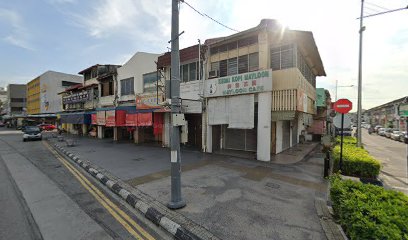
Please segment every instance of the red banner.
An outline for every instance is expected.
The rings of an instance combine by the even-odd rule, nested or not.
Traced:
[[[152,113],[138,113],[138,122],[137,126],[152,126],[153,119],[152,118]]]
[[[109,110],[111,111],[106,111],[106,126],[111,127],[115,126],[116,124],[115,110]]]
[[[126,126],[137,126],[137,114],[126,114]]]
[[[154,135],[158,135],[162,134],[163,130],[164,118],[164,114],[162,113],[154,113],[154,121],[153,125],[154,129],[153,131]]]
[[[95,114],[91,114],[91,124],[96,125],[97,123],[97,115]]]
[[[124,110],[117,110],[116,113],[116,125],[114,126],[126,126],[126,111]]]
[[[106,124],[105,111],[97,111],[97,124],[100,125],[104,125]]]

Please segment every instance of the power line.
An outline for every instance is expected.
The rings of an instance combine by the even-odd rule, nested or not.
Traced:
[[[394,12],[403,10],[407,10],[408,8],[408,4],[406,7],[395,9],[386,11],[373,14],[364,16],[361,18],[365,18],[375,16],[384,14]],[[357,18],[357,19],[361,19],[359,18],[361,17]]]
[[[220,25],[230,30],[237,32],[239,32],[239,31],[230,27],[229,27],[222,23],[216,20],[205,13],[203,13],[199,11],[184,0],[180,0],[180,2],[184,3],[189,7],[200,15],[204,17],[206,17]]]
[[[367,2],[365,3],[368,4],[374,7],[380,8],[381,9],[385,11],[391,10],[386,8],[373,3]]]

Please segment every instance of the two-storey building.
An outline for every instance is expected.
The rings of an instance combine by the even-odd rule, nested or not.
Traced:
[[[291,30],[283,27],[276,20],[264,19],[258,26],[239,33],[221,38],[207,40],[208,52],[208,58],[206,62],[207,76],[204,86],[204,95],[206,99],[206,152],[229,150],[247,151],[256,153],[256,160],[270,161],[270,155],[278,153],[298,143],[301,136],[312,123],[312,116],[315,112],[316,90],[316,76],[322,76],[326,75],[312,32]]]

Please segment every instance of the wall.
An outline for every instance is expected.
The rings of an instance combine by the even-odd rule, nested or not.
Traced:
[[[122,66],[117,69],[118,75],[117,77],[118,81],[118,95],[120,96],[119,101],[133,100],[135,99],[135,95],[121,96],[121,92],[120,81],[127,78],[134,77],[134,90],[135,94],[143,93],[143,74],[152,72],[156,71],[156,66],[155,62],[160,55],[160,54],[147,53],[143,52],[138,52]]]
[[[48,71],[40,76],[40,91],[41,89],[40,98],[40,113],[54,113],[62,111],[61,96],[57,93],[64,91],[66,87],[62,87],[62,81],[72,82],[79,83],[83,83],[83,79],[81,76],[51,71]]]
[[[39,77],[31,81],[27,84],[27,113],[30,114],[36,114],[40,113],[40,79]]]
[[[276,124],[276,153],[278,153],[282,152],[283,147],[282,144],[283,140],[282,125],[282,121],[277,121]]]

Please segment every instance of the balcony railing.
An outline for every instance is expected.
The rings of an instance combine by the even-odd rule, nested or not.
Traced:
[[[272,91],[272,111],[296,111],[297,109],[297,90],[295,89],[289,89],[285,90],[276,90]]]

